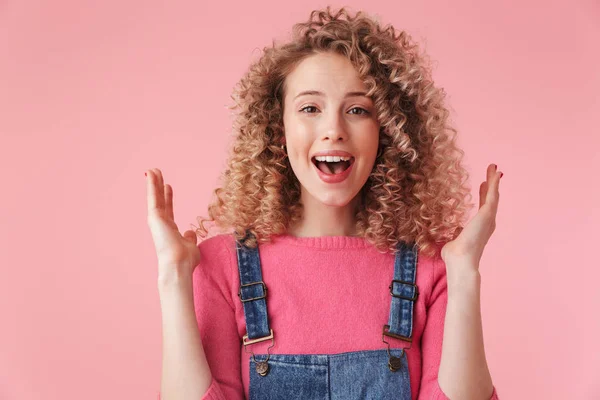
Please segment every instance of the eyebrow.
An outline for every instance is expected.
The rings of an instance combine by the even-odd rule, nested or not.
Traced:
[[[294,99],[295,99],[303,95],[313,95],[324,96],[324,93],[316,90],[308,90],[306,91],[301,92],[297,95],[296,95]],[[363,96],[368,98],[367,93],[365,92],[360,91],[357,91],[353,92],[349,92],[345,94],[345,98],[359,96]]]

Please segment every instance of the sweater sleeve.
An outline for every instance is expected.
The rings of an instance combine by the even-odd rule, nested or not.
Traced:
[[[211,385],[201,400],[244,400],[244,394],[241,373],[241,339],[238,334],[232,295],[233,291],[233,274],[237,271],[232,268],[231,252],[226,248],[229,244],[226,235],[219,235],[205,240],[198,245],[201,252],[201,261],[194,271],[193,276],[194,305],[199,332],[206,357],[212,376]]]
[[[431,269],[432,279],[432,290],[428,300],[426,298],[427,316],[425,327],[423,332],[421,345],[422,355],[422,374],[419,393],[418,400],[451,400],[444,393],[439,385],[438,378],[438,374],[441,358],[445,318],[447,302],[447,285],[446,266],[443,260],[439,256],[431,260],[433,264]],[[495,386],[489,400],[499,400]]]

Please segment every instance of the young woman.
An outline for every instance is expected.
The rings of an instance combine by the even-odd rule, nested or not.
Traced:
[[[199,228],[180,234],[173,217],[173,192],[158,169],[147,170],[148,219],[159,262],[159,289],[163,321],[163,361],[161,393],[163,400],[202,399],[498,399],[485,358],[480,310],[480,275],[478,270],[482,252],[495,227],[501,173],[493,163],[487,169],[487,179],[480,186],[479,211],[462,229],[469,208],[470,190],[465,184],[468,176],[461,164],[463,152],[455,146],[455,130],[449,126],[443,91],[433,85],[427,63],[408,34],[381,25],[361,12],[352,17],[344,8],[335,13],[328,9],[313,11],[308,22],[294,25],[293,41],[267,49],[240,82],[235,98],[239,109],[236,127],[237,136],[215,201],[209,208],[210,219],[201,219]],[[197,236],[208,237],[207,221],[226,230],[197,243]]]

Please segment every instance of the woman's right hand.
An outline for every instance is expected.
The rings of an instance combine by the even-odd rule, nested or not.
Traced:
[[[183,277],[191,279],[193,271],[200,261],[200,252],[197,246],[197,237],[194,230],[189,230],[181,235],[174,221],[173,202],[173,191],[171,186],[164,183],[161,170],[154,168],[146,171],[148,216],[147,220],[151,233],[158,259],[158,276],[159,282],[165,282]]]

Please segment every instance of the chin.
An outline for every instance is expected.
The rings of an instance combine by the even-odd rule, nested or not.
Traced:
[[[329,206],[338,207],[342,207],[346,206],[351,202],[354,197],[349,194],[340,194],[335,192],[327,194],[321,193],[317,196],[312,195],[319,201],[323,204]]]

